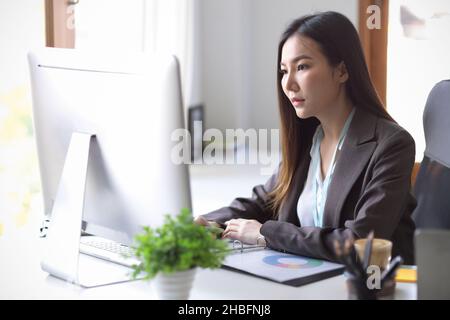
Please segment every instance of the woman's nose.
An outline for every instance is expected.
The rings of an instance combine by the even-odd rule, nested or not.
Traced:
[[[287,77],[285,85],[286,91],[291,91],[295,92],[299,91],[299,85],[297,82],[293,73],[287,73],[286,76]]]

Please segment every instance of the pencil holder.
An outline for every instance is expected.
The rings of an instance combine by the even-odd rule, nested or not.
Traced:
[[[360,278],[347,274],[346,284],[347,290],[347,298],[350,300],[376,300],[376,296],[374,291],[367,288],[367,285],[365,281]]]
[[[394,298],[395,294],[396,282],[394,277],[385,281],[381,289],[369,289],[367,285],[366,281],[354,276],[347,274],[346,284],[348,296],[348,300],[390,300]]]

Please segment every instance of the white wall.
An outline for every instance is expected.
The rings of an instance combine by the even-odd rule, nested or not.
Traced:
[[[450,62],[448,58],[450,49],[450,18],[445,16],[438,18],[432,17],[438,12],[450,12],[450,1],[434,0],[430,1],[408,0],[391,0],[389,4],[389,19],[387,81],[387,109],[393,118],[412,135],[416,144],[416,162],[422,161],[425,148],[425,139],[423,127],[423,112],[429,94],[434,85],[441,80],[450,79]],[[420,28],[415,31],[422,36],[420,40],[405,36],[399,17],[400,5],[407,5],[410,10],[426,23]]]
[[[241,125],[238,115],[243,113],[244,97],[245,99],[244,89],[248,84],[246,73],[249,72],[249,66],[244,64],[248,55],[247,48],[247,39],[250,33],[250,24],[248,20],[252,18],[248,14],[250,1],[234,0],[202,0],[201,7],[202,30],[201,34],[202,50],[202,77],[203,81],[202,92],[205,108],[206,126],[222,129],[231,128]]]
[[[32,136],[31,99],[27,58],[27,53],[30,49],[45,46],[45,40],[44,1],[28,0],[0,0],[0,242],[2,234],[9,234],[24,226],[29,220],[29,210],[33,203],[42,199],[37,198],[39,188],[40,190],[36,153]]]
[[[3,94],[15,87],[23,85],[28,85],[28,66],[26,56],[29,49],[35,47],[41,47],[45,45],[44,1],[17,0],[13,1],[4,0],[0,0],[0,89]]]
[[[358,18],[358,0],[325,0],[203,0],[201,8],[202,14],[203,96],[206,126],[220,129],[241,127],[246,128],[278,128],[278,116],[275,84],[276,78],[276,59],[278,39],[289,22],[302,15],[316,11],[334,10],[343,13],[357,26]]]

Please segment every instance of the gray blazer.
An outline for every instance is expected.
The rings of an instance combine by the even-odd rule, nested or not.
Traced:
[[[393,241],[393,257],[400,254],[408,265],[414,263],[413,238],[415,227],[411,214],[417,204],[410,192],[410,178],[415,158],[415,143],[410,134],[398,125],[361,109],[357,108],[343,145],[340,157],[337,161],[332,181],[329,187],[325,208],[322,228],[301,226],[297,214],[297,202],[306,180],[310,159],[309,154],[296,170],[291,190],[277,215],[268,204],[268,193],[273,190],[277,179],[277,172],[263,185],[254,186],[252,198],[236,198],[229,207],[224,207],[205,215],[206,219],[221,223],[234,218],[254,219],[263,224],[260,233],[264,235],[268,246],[274,249],[306,256],[334,261],[336,260],[333,248],[333,241],[351,236],[355,238],[366,237],[371,230],[375,230],[375,237]]]

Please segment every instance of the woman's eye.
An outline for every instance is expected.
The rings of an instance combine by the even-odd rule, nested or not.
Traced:
[[[305,70],[309,67],[308,66],[304,64],[300,64],[297,69],[299,71]]]
[[[285,74],[287,73],[287,70],[281,69],[280,68],[279,72],[284,75]]]

